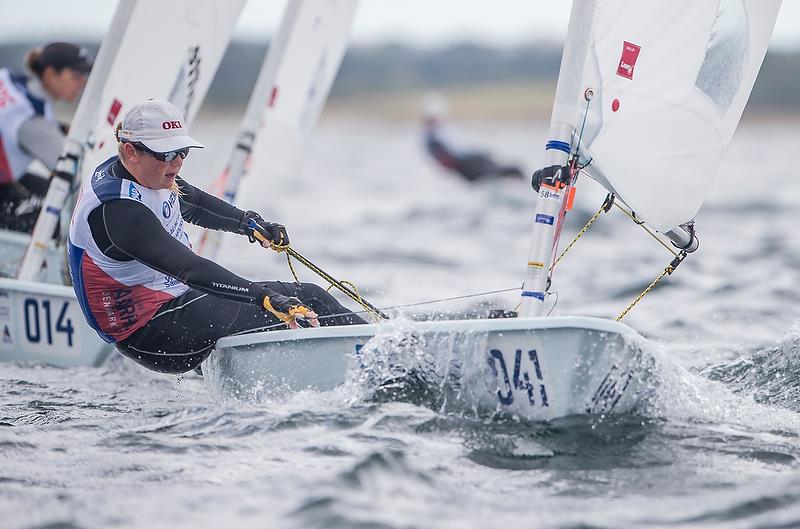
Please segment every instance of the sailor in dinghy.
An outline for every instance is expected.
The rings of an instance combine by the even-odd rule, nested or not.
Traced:
[[[425,149],[431,157],[440,167],[458,175],[468,182],[472,183],[494,181],[500,179],[522,179],[523,171],[515,165],[497,162],[490,154],[481,150],[456,148],[448,138],[445,132],[445,123],[448,112],[449,104],[440,94],[430,94],[424,99],[422,119]]]
[[[184,220],[207,228],[247,235],[251,241],[266,239],[262,244],[278,251],[288,247],[289,238],[283,225],[264,221],[256,212],[241,210],[192,186],[178,175],[189,149],[203,147],[186,133],[180,111],[169,102],[152,100],[132,108],[117,129],[118,154],[100,165],[83,187],[71,221],[69,237],[69,262],[74,288],[85,318],[104,340],[114,343],[121,353],[153,371],[180,373],[195,369],[209,355],[219,337],[284,326],[297,329],[299,319],[318,327],[320,315],[325,325],[347,325],[366,322],[342,306],[327,291],[311,283],[251,282],[194,253],[183,227]]]
[[[0,227],[16,231],[31,232],[38,213],[39,208],[49,186],[49,179],[27,171],[33,159],[41,161],[49,170],[53,170],[65,144],[65,132],[53,114],[52,103],[58,101],[75,102],[83,89],[92,66],[85,49],[70,43],[54,41],[40,49],[31,50],[26,57],[26,65],[30,75],[15,74],[4,68],[0,70]]]

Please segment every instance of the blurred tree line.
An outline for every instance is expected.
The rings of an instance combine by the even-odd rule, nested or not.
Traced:
[[[497,48],[479,44],[464,42],[437,48],[416,48],[405,44],[391,43],[374,46],[354,46],[348,50],[332,91],[332,97],[392,91],[444,89],[453,87],[491,85],[495,83],[535,81],[555,82],[560,62],[561,48],[551,43],[533,43],[510,48]],[[209,92],[207,102],[214,104],[240,104],[246,101],[253,86],[266,50],[266,44],[246,41],[234,41],[228,48]],[[800,51],[768,53],[750,99],[750,105],[800,108],[797,86],[800,82]],[[27,50],[39,44],[21,42],[0,44],[0,65],[20,70]],[[85,43],[92,55],[96,55],[98,43]]]

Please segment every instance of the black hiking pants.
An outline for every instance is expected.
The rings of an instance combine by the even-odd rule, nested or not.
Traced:
[[[184,294],[163,305],[149,322],[125,340],[115,344],[122,354],[151,370],[164,373],[183,373],[195,369],[208,357],[218,339],[225,336],[265,330],[286,329],[285,325],[271,313],[255,305],[228,300],[194,290],[190,290]],[[274,281],[261,283],[278,293],[299,298],[320,316],[320,325],[326,326],[362,324],[367,322],[343,306],[332,296],[319,286],[311,283],[290,283]]]

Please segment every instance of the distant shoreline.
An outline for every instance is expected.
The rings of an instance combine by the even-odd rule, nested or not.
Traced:
[[[487,83],[470,86],[455,86],[435,91],[447,98],[450,106],[448,120],[512,121],[549,120],[554,96],[555,82],[530,81],[526,82],[509,82]],[[418,89],[388,90],[357,94],[334,95],[326,102],[321,119],[349,119],[384,120],[401,122],[420,121],[423,97],[431,91]],[[766,104],[747,104],[742,118],[744,122],[785,121],[800,122],[800,108]],[[210,102],[202,110],[211,113],[218,111],[240,116],[244,111],[244,104],[222,104]]]
[[[448,118],[453,119],[498,119],[502,120],[529,119],[548,119],[552,106],[555,82],[532,81],[534,82],[505,82],[467,86],[456,86],[434,91],[445,97],[449,104]],[[325,117],[369,116],[396,120],[420,120],[423,99],[431,90],[409,89],[405,90],[378,91],[360,94],[350,94],[330,97],[324,111]]]
[[[527,82],[505,82],[472,86],[458,86],[435,91],[447,98],[450,106],[449,119],[462,120],[496,120],[503,121],[526,120],[549,120],[552,109],[556,82],[531,81]],[[399,90],[334,96],[329,99],[323,113],[325,118],[350,117],[399,120],[420,120],[422,100],[429,91],[423,90]],[[742,121],[769,121],[800,120],[800,108],[762,103],[749,103],[745,108]]]

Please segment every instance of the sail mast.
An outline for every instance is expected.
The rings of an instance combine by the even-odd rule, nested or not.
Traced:
[[[564,47],[545,152],[543,167],[559,168],[567,166],[572,152],[572,143],[577,124],[576,102],[581,92],[581,79],[590,40],[592,20],[596,1],[574,1]],[[549,267],[552,261],[559,229],[558,216],[566,197],[563,189],[552,185],[553,181],[544,183],[540,186],[531,237],[526,275],[521,294],[520,315],[524,317],[541,316],[550,274]],[[558,175],[565,179],[569,175]]]

